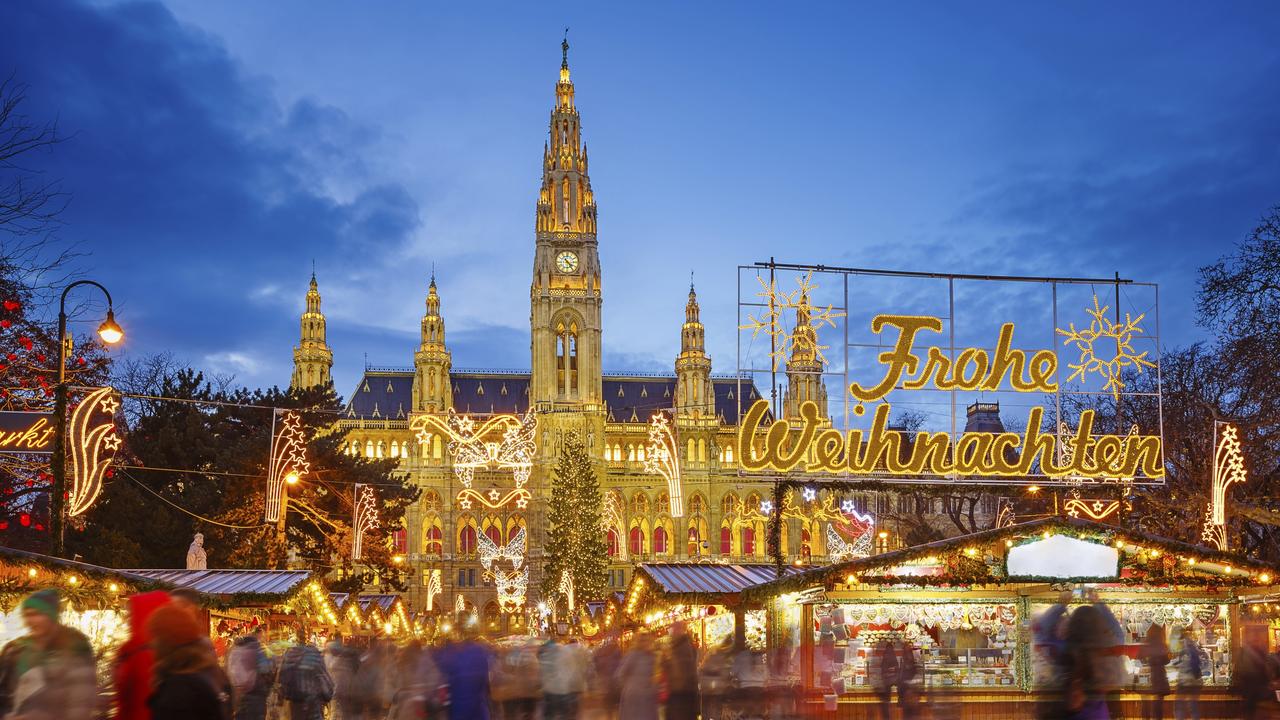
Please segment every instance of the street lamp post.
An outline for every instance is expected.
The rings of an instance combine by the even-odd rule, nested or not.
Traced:
[[[54,425],[56,430],[51,459],[51,471],[53,478],[50,501],[50,530],[52,537],[52,556],[61,557],[65,551],[64,542],[66,487],[66,421],[68,398],[66,378],[67,346],[67,319],[65,304],[68,293],[78,285],[92,285],[101,290],[107,299],[108,309],[105,321],[96,329],[100,337],[106,344],[114,344],[123,339],[124,333],[114,319],[112,299],[109,292],[103,285],[91,280],[78,280],[68,285],[63,291],[60,299],[58,345],[58,379],[55,391]]]

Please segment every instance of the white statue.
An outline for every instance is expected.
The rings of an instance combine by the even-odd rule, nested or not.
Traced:
[[[186,569],[191,570],[207,570],[207,556],[203,546],[204,537],[202,533],[196,533],[188,549],[186,561]]]

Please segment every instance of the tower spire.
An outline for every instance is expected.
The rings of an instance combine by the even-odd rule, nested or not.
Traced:
[[[292,388],[303,389],[326,385],[331,382],[332,352],[326,342],[326,320],[321,309],[321,300],[313,262],[313,269],[305,302],[305,309],[300,318],[300,344],[293,349],[294,369],[290,384]]]
[[[567,54],[570,46],[567,40],[567,36],[570,28],[566,26],[564,34],[564,38],[562,42],[562,69],[567,71],[568,69]]]
[[[700,319],[700,309],[691,274],[691,282],[686,305],[686,318],[681,331],[681,351],[676,360],[675,366],[677,378],[676,398],[677,420],[711,416],[714,404],[710,379],[711,361],[705,350],[705,328]]]
[[[413,411],[418,412],[444,412],[451,404],[449,373],[451,368],[451,355],[445,344],[445,326],[440,310],[440,302],[433,262],[432,272],[425,304],[425,311],[421,324],[420,346],[415,355],[415,373],[413,385]]]
[[[824,418],[827,412],[827,392],[822,374],[823,364],[818,355],[817,333],[812,321],[812,306],[808,292],[803,291],[796,309],[796,316],[791,338],[791,352],[786,364],[787,385],[783,405],[785,417],[799,417],[799,406],[806,401],[816,402]]]

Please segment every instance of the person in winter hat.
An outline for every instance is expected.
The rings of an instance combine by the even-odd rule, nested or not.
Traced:
[[[117,718],[124,720],[151,720],[151,714],[147,703],[152,691],[152,676],[154,657],[150,634],[145,625],[155,610],[169,603],[169,595],[162,590],[134,595],[128,598],[130,634],[128,639],[119,649],[114,669],[114,683],[116,694]]]
[[[84,634],[59,623],[60,599],[56,589],[47,589],[33,593],[23,600],[20,607],[28,634],[9,643],[0,654],[0,716],[25,720],[91,720],[98,708],[95,660],[92,648]]]
[[[146,623],[151,636],[155,656],[153,672],[154,690],[149,702],[153,720],[225,720],[231,716],[231,690],[219,668],[215,657],[209,648],[199,623],[191,613],[171,603],[155,610]]]

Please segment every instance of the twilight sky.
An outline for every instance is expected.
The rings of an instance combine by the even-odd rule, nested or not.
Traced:
[[[528,290],[541,156],[565,26],[599,210],[607,369],[655,371],[672,367],[690,270],[695,271],[716,371],[733,370],[737,265],[765,259],[916,270],[1130,277],[1161,283],[1163,331],[1168,345],[1200,339],[1192,312],[1196,270],[1230,248],[1280,196],[1280,5],[1273,3],[978,3],[927,5],[808,4],[800,14],[775,3],[561,3],[557,5],[386,2],[86,2],[42,0],[8,5],[0,29],[0,71],[29,84],[28,114],[57,120],[71,139],[36,163],[74,196],[59,236],[88,252],[83,270],[112,289],[131,355],[162,351],[251,385],[286,384],[313,258],[324,298],[339,393],[350,393],[364,364],[411,365],[428,277],[435,262],[455,367],[528,367]]]

